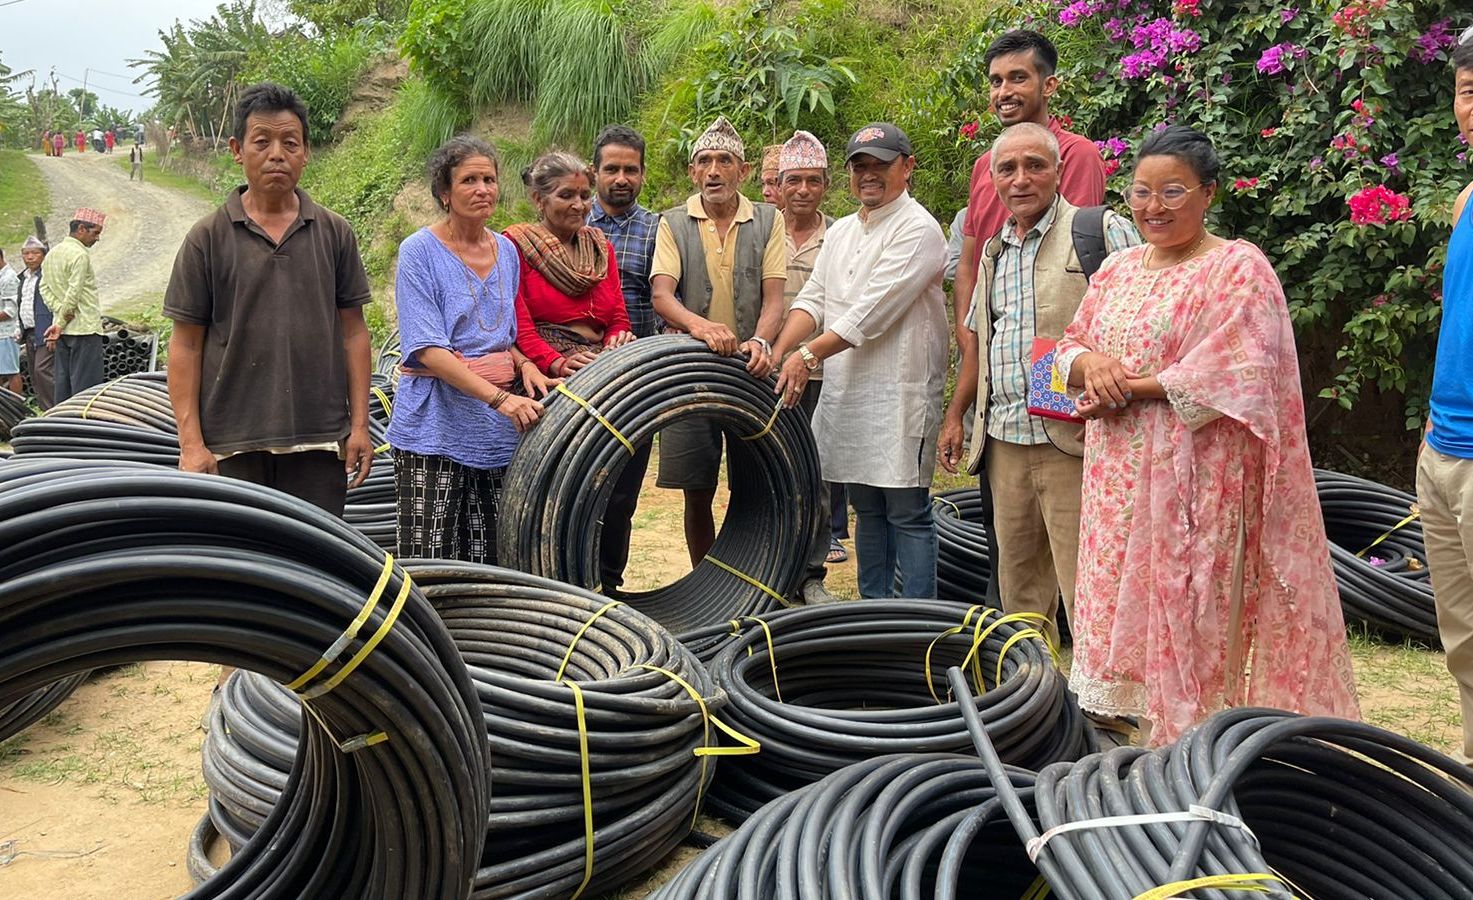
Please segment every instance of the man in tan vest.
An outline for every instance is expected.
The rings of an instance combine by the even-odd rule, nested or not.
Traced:
[[[975,400],[976,412],[967,470],[974,475],[984,468],[995,502],[994,564],[997,569],[1003,606],[1006,612],[1033,612],[1048,615],[1050,637],[1057,641],[1057,604],[1061,592],[1067,612],[1072,613],[1079,535],[1084,425],[1032,416],[1027,407],[1034,338],[1057,340],[1072,319],[1088,285],[1073,236],[1078,209],[1058,195],[1062,171],[1058,141],[1047,128],[1030,122],[1007,127],[993,145],[989,165],[999,198],[1010,213],[1000,232],[983,246],[967,324],[976,335],[978,353],[965,354],[955,393],[944,419],[937,447],[942,467],[955,474],[962,459],[963,417]],[[1103,216],[1104,249],[1112,253],[1141,242],[1131,223],[1107,210]]]
[[[724,117],[720,117],[692,145],[688,173],[697,192],[681,205],[661,213],[651,267],[651,299],[655,312],[672,328],[704,341],[712,351],[727,356],[746,353],[749,372],[761,379],[773,368],[771,346],[783,321],[783,293],[786,280],[786,246],[783,214],[768,203],[753,203],[739,192],[751,169],[741,137]],[[657,486],[684,491],[684,527],[691,565],[698,565],[716,540],[713,510],[723,446],[723,430],[710,419],[686,419],[660,431]]]

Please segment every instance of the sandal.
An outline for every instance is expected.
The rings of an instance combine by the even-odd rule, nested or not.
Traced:
[[[836,564],[846,562],[849,557],[847,551],[839,540],[831,538],[831,542],[826,559],[827,564]]]

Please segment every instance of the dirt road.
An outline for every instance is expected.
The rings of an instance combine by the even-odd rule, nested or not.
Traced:
[[[67,223],[76,207],[90,207],[103,211],[108,217],[103,236],[91,253],[104,313],[123,317],[140,309],[161,302],[176,252],[189,228],[212,207],[206,201],[173,189],[149,183],[129,182],[127,169],[118,162],[126,159],[126,152],[121,146],[113,155],[69,153],[61,158],[34,156],[51,192],[52,213],[47,222],[48,237],[54,244],[67,234]]]

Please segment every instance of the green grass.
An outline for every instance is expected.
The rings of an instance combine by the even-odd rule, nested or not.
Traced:
[[[193,176],[164,167],[156,156],[146,155],[143,166],[143,175],[146,182],[174,189],[194,196],[213,204],[223,203],[223,193]],[[127,156],[119,151],[117,165],[125,172],[129,172],[131,167]]]
[[[34,231],[33,216],[46,217],[50,211],[50,196],[40,169],[36,162],[19,150],[2,150],[0,154],[0,247],[11,248],[19,262],[18,247]]]

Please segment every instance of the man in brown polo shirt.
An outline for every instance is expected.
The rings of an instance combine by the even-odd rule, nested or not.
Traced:
[[[373,453],[368,428],[370,339],[362,311],[371,294],[353,232],[345,219],[313,202],[297,185],[308,158],[305,106],[291,91],[271,83],[248,87],[240,96],[229,146],[248,183],[231,193],[222,207],[193,226],[177,255],[163,310],[175,323],[169,346],[168,387],[179,430],[181,470],[229,476],[273,487],[340,516],[349,482],[356,486],[368,476]]]

